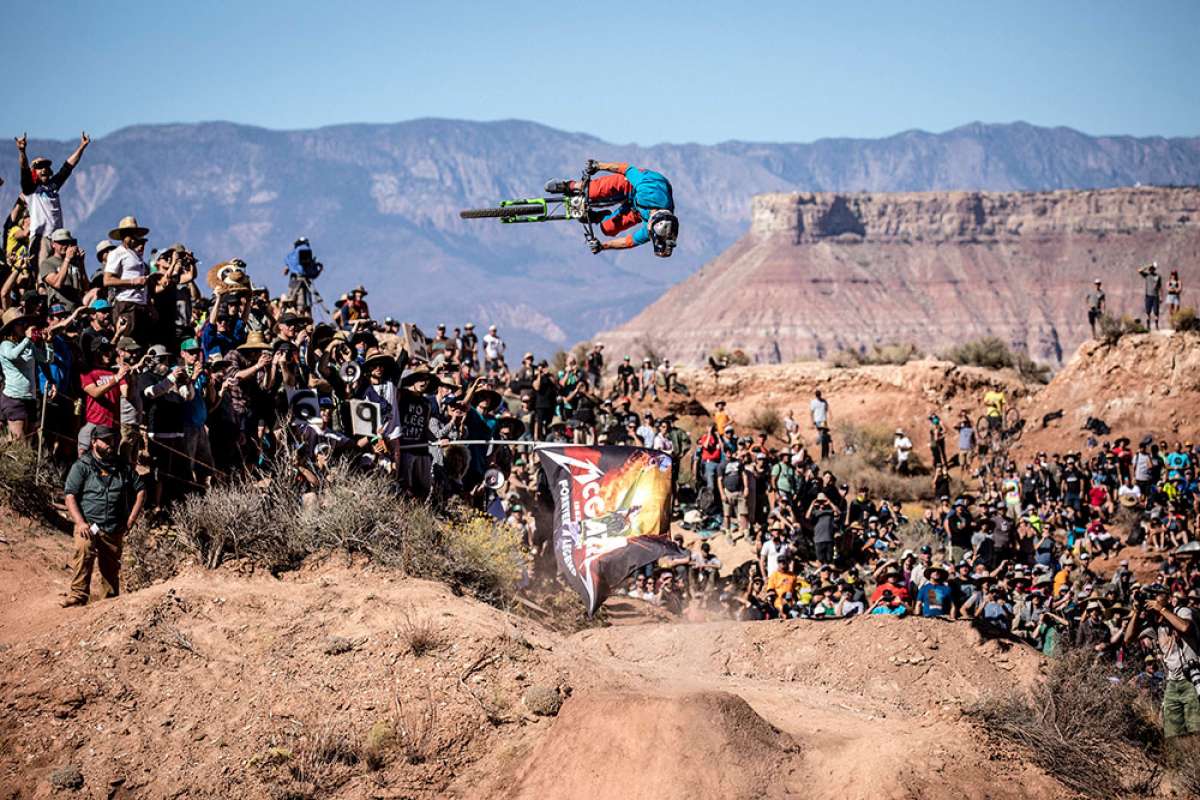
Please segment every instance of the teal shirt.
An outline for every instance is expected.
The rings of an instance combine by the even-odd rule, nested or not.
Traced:
[[[7,340],[0,344],[0,366],[4,379],[3,395],[18,400],[35,400],[35,375],[36,365],[47,361],[45,344],[35,345],[33,341],[27,337],[18,342]]]

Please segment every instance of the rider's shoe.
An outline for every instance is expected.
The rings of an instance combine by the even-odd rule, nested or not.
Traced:
[[[544,192],[555,194],[565,194],[569,192],[571,188],[571,181],[563,180],[559,180],[557,181],[551,181],[547,182],[544,188]]]

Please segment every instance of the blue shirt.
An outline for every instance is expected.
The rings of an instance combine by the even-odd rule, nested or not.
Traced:
[[[938,617],[948,615],[951,605],[952,588],[946,584],[936,585],[930,582],[923,585],[918,592],[917,599],[920,604],[922,617]]]
[[[644,222],[630,234],[634,245],[643,245],[651,240],[648,223],[651,210],[659,209],[674,210],[672,188],[670,182],[662,174],[652,170],[645,170],[630,166],[626,169],[625,176],[632,188],[630,202]]]
[[[193,380],[194,394],[191,400],[186,403],[184,409],[184,419],[185,429],[191,431],[198,430],[205,425],[207,418],[206,389],[209,379],[207,375],[202,373]]]
[[[316,262],[312,258],[312,253],[310,245],[299,245],[285,256],[285,264],[290,275],[297,277],[306,277],[310,279],[316,278],[320,271],[316,266]]]

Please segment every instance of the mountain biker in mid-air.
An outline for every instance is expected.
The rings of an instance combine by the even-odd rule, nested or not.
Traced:
[[[679,223],[675,215],[671,184],[661,173],[631,166],[626,163],[588,161],[588,172],[593,175],[598,171],[612,173],[590,181],[588,195],[592,202],[621,202],[616,208],[593,211],[593,222],[598,222],[603,233],[611,238],[633,227],[632,232],[623,237],[606,242],[593,241],[591,245],[593,254],[608,249],[626,249],[652,242],[655,255],[668,258],[676,245]],[[559,180],[548,182],[544,190],[549,193],[565,194],[578,189],[576,181]]]
[[[302,237],[294,241],[293,249],[285,256],[284,274],[288,275],[289,283],[286,297],[295,304],[302,313],[310,313],[312,291],[311,282],[317,278],[323,269],[323,265],[315,259],[308,238]]]

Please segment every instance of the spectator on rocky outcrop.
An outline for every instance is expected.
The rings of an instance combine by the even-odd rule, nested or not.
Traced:
[[[1106,296],[1102,286],[1102,281],[1098,278],[1093,281],[1093,289],[1088,293],[1086,298],[1087,310],[1087,316],[1093,339],[1096,335],[1096,324],[1106,312]]]
[[[1153,318],[1153,328],[1158,329],[1160,325],[1160,304],[1162,296],[1162,277],[1158,274],[1156,262],[1138,269],[1138,274],[1142,277],[1144,285],[1144,308],[1146,315],[1146,327],[1150,328]]]
[[[1169,319],[1172,319],[1177,312],[1179,312],[1181,305],[1182,286],[1178,270],[1172,270],[1169,275],[1166,285],[1166,309]]]

